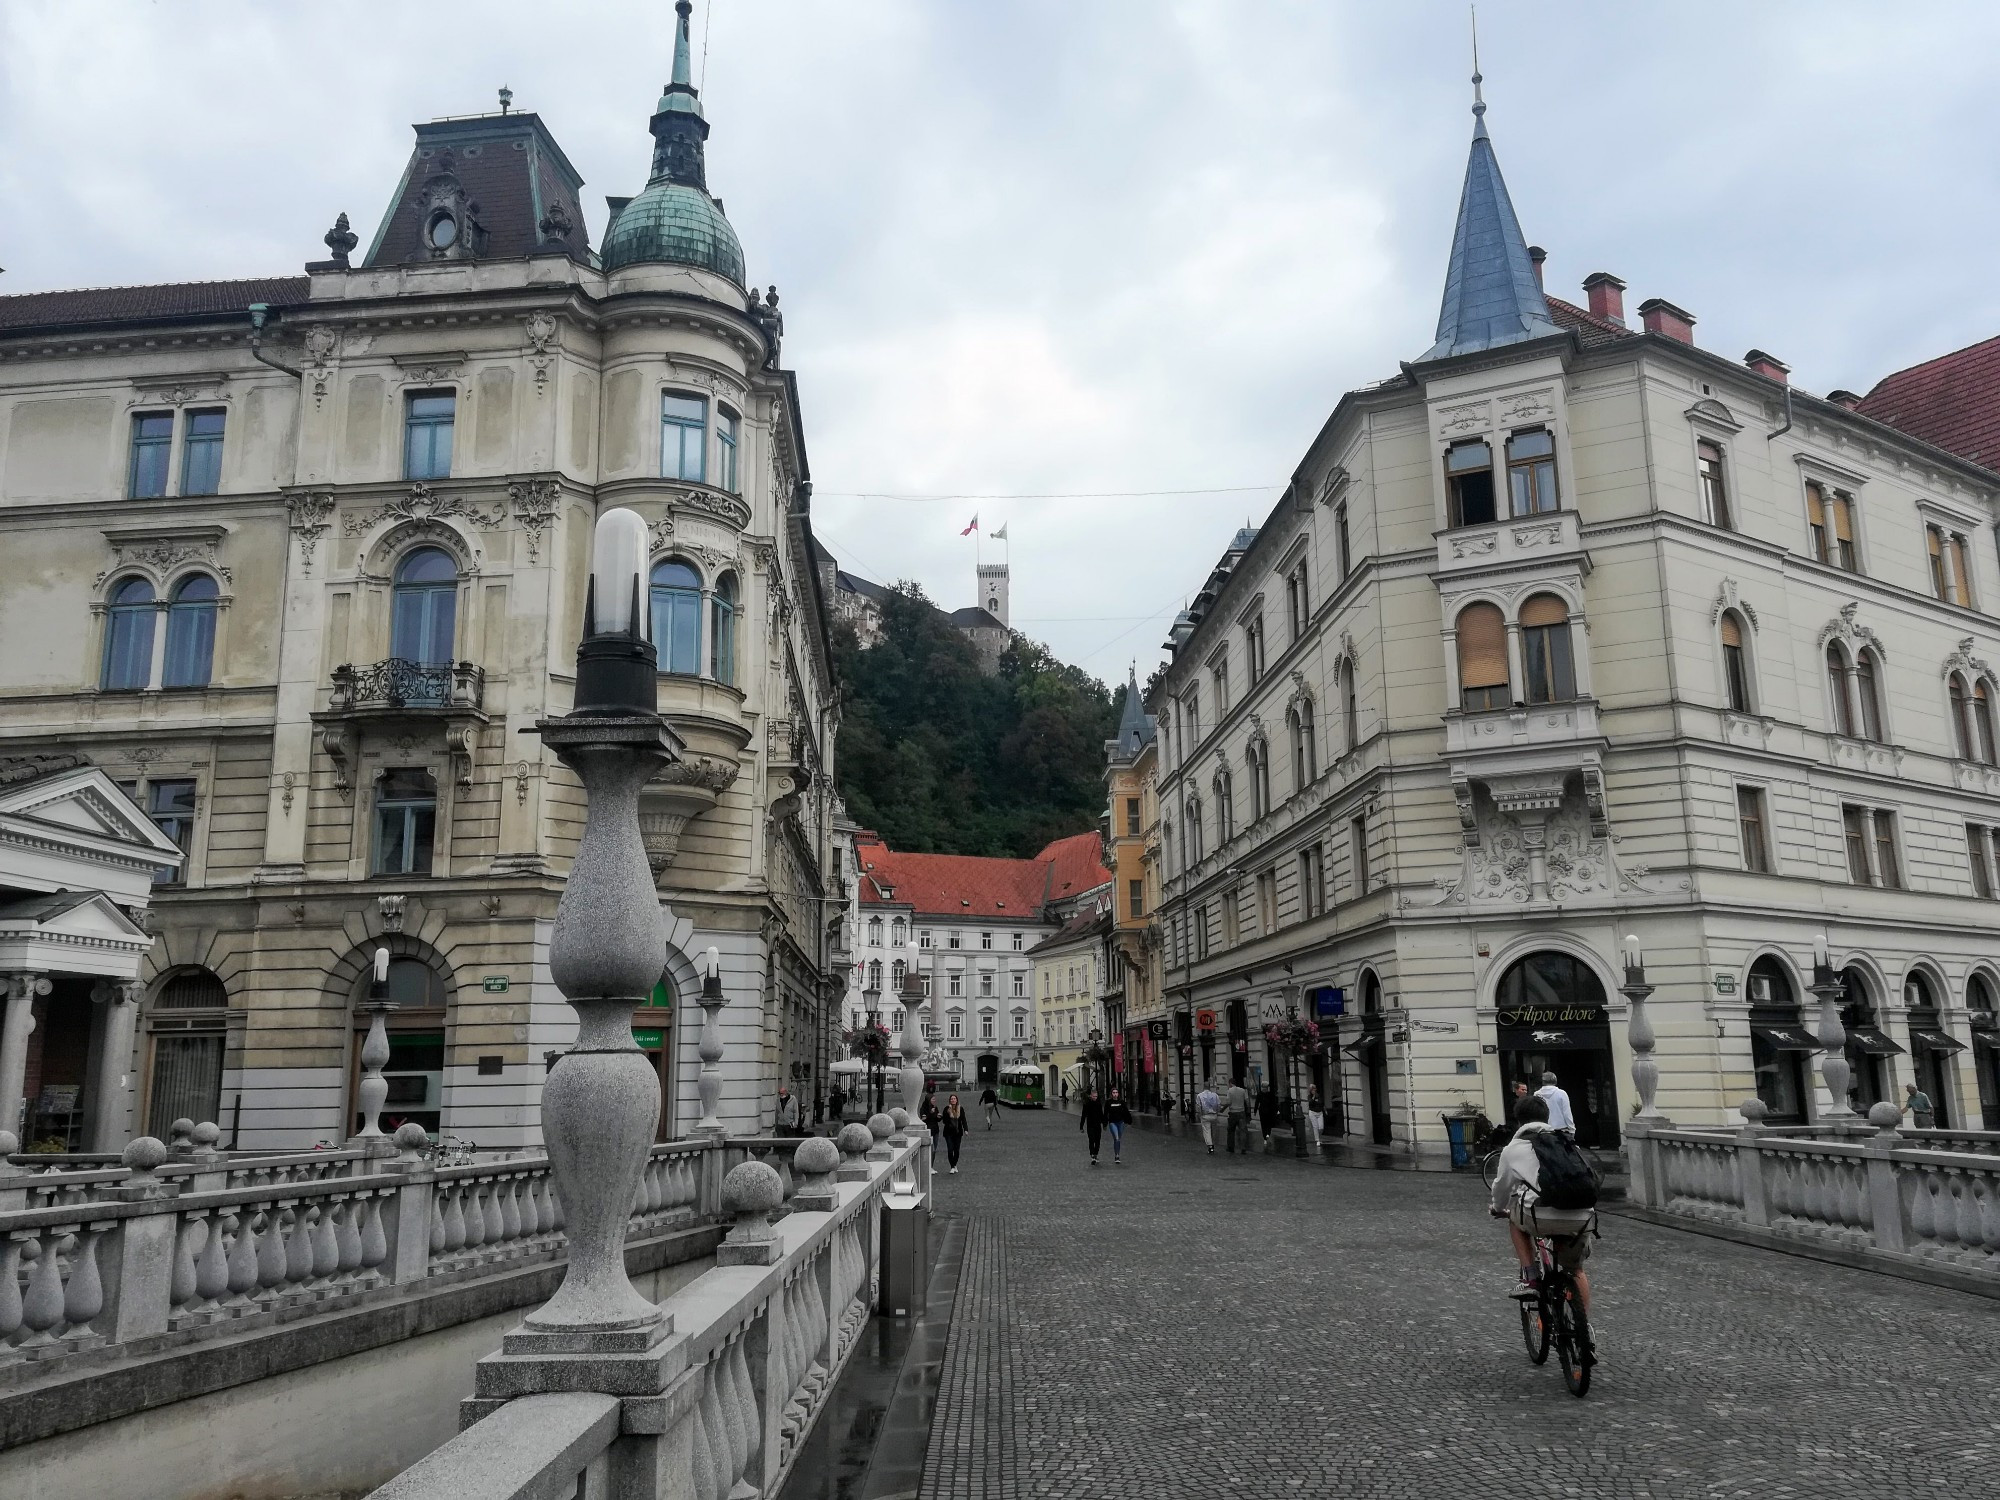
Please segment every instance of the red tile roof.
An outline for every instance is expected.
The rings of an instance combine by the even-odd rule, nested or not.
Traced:
[[[247,327],[247,307],[260,302],[281,308],[305,304],[309,297],[309,277],[293,276],[225,281],[130,286],[31,293],[0,297],[0,331],[69,327],[100,324],[242,317]]]
[[[1101,865],[1099,836],[1092,832],[1054,841],[1032,860],[897,852],[880,842],[857,839],[857,858],[862,868],[861,905],[908,907],[921,916],[1035,920],[1046,903],[1075,895],[1108,881],[1112,875]]]
[[[1987,468],[2000,469],[2000,337],[1994,337],[1886,376],[1873,387],[1856,408],[1861,413]]]

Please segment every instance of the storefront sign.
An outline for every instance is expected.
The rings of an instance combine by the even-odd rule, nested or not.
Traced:
[[[482,980],[482,991],[491,994],[507,993],[510,989],[510,979],[505,976],[485,976]]]
[[[1207,1033],[1214,1033],[1218,1027],[1218,1013],[1211,1009],[1198,1009],[1195,1013],[1195,1025],[1198,1030]]]
[[[1315,1014],[1321,1018],[1342,1016],[1345,1012],[1345,996],[1344,989],[1337,987],[1319,987],[1312,992]]]
[[[1500,1028],[1527,1028],[1605,1024],[1606,1016],[1602,1007],[1595,1005],[1549,1005],[1527,1004],[1514,1009],[1500,1009],[1495,1019]]]
[[[1162,1019],[1156,1019],[1147,1023],[1147,1035],[1151,1040],[1162,1041],[1166,1039],[1168,1032],[1167,1023]]]
[[[658,1029],[635,1029],[631,1032],[635,1043],[640,1048],[657,1048],[663,1046],[663,1032]]]

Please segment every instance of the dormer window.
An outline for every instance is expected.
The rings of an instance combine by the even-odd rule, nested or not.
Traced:
[[[1445,461],[1450,525],[1455,527],[1491,523],[1496,519],[1491,445],[1482,440],[1455,444],[1447,450]]]
[[[1511,513],[1516,517],[1555,511],[1559,506],[1552,434],[1544,428],[1515,433],[1507,442]]]
[[[447,211],[441,211],[432,215],[426,226],[425,239],[430,248],[440,253],[448,251],[459,239],[459,225],[456,215]]]

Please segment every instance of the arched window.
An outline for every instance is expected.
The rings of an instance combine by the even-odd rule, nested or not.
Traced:
[[[879,992],[882,982],[882,962],[878,960],[870,960],[867,967],[866,989]]]
[[[1301,700],[1289,712],[1296,789],[1303,790],[1317,775],[1316,752],[1313,709],[1309,700]]]
[[[1849,673],[1846,655],[1838,643],[1829,643],[1826,649],[1826,669],[1831,709],[1831,723],[1834,733],[1851,737],[1854,733],[1854,720],[1852,700],[1848,683]]]
[[[1884,739],[1884,725],[1881,703],[1879,661],[1871,648],[1865,648],[1857,654],[1854,674],[1855,696],[1859,714],[1859,728],[1862,738],[1881,743]]]
[[[1955,673],[1951,680],[1954,716],[1961,757],[1990,765],[1996,764],[1996,741],[1990,682],[1983,678],[1973,680],[1968,694],[1963,678]]]
[[[1346,751],[1352,753],[1358,747],[1358,703],[1355,677],[1356,665],[1352,658],[1348,658],[1341,665],[1344,696],[1344,734]]]
[[[893,986],[896,993],[900,994],[904,988],[907,972],[907,961],[902,959],[897,959],[891,963],[891,974]]]
[[[150,1133],[165,1140],[175,1120],[185,1118],[197,1123],[218,1121],[221,1102],[221,1083],[227,1032],[228,995],[222,981],[208,969],[188,969],[170,976],[152,1002],[152,1011],[171,1010],[188,1014],[177,1016],[171,1031],[162,1028],[154,1038],[148,1116]]]
[[[109,606],[100,686],[107,691],[140,691],[150,687],[156,601],[152,585],[143,578],[131,577],[120,582],[112,592]]]
[[[185,578],[175,587],[168,612],[163,683],[166,688],[201,687],[210,683],[219,592],[215,579],[198,573]]]
[[[1213,784],[1213,788],[1217,812],[1218,843],[1226,843],[1233,835],[1233,792],[1231,774],[1225,768],[1217,772]]]
[[[718,580],[711,604],[711,674],[717,681],[734,685],[736,673],[735,628],[736,628],[738,587],[735,575],[726,573]]]
[[[1201,806],[1198,798],[1190,798],[1186,806],[1186,829],[1187,859],[1190,866],[1198,864],[1203,856],[1203,844],[1201,814]]]
[[[1963,675],[1954,672],[1949,678],[1948,691],[1958,754],[1961,759],[1970,760],[1974,758],[1974,736],[1972,727],[1969,697]]]
[[[1253,740],[1246,749],[1246,764],[1251,800],[1251,816],[1253,821],[1261,819],[1271,810],[1268,746],[1261,740]]]
[[[392,589],[391,656],[423,666],[445,666],[453,661],[458,568],[453,558],[440,548],[424,547],[406,553],[396,568]]]
[[[700,575],[688,564],[678,559],[666,559],[652,569],[650,591],[653,633],[659,672],[693,676],[699,673],[701,584]]]
[[[1743,713],[1754,712],[1742,619],[1733,610],[1722,615],[1720,625],[1724,672],[1729,709]]]
[[[1996,1010],[1995,993],[1992,984],[1984,974],[1975,973],[1968,978],[1966,999],[1967,1009],[1977,1015],[1983,1014],[1990,1019],[1974,1024],[1991,1027],[1991,1017]]]
[[[903,918],[898,917],[891,922],[891,945],[899,948],[907,946],[907,925]]]
[[[1776,958],[1765,956],[1752,963],[1748,974],[1749,1014],[1756,1093],[1768,1108],[1767,1120],[1792,1124],[1804,1123],[1808,1092],[1806,1061],[1818,1045],[1815,1035],[1801,1024],[1797,997],[1788,974]]]
[[[1169,874],[1175,873],[1176,867],[1174,859],[1175,851],[1174,846],[1173,825],[1170,819],[1162,818],[1160,826],[1160,831],[1164,870]]]
[[[881,947],[883,938],[883,920],[878,916],[870,918],[868,924],[868,945],[872,947]]]
[[[1543,594],[1529,599],[1521,609],[1522,641],[1525,665],[1527,703],[1544,703],[1566,701],[1577,697],[1569,618],[1566,604],[1555,595]]]
[[[1461,691],[1461,708],[1470,711],[1504,708],[1510,703],[1507,634],[1503,615],[1497,606],[1484,602],[1472,604],[1459,613],[1456,623],[1457,656]]]

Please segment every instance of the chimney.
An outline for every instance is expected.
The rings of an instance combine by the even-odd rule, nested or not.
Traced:
[[[1762,350],[1752,349],[1744,357],[1744,362],[1752,371],[1782,384],[1788,383],[1789,366]]]
[[[1626,283],[1609,273],[1600,271],[1589,275],[1583,283],[1589,312],[1595,317],[1624,327],[1625,323],[1622,296]]]
[[[1528,255],[1531,261],[1539,290],[1545,290],[1544,269],[1547,253],[1543,247],[1531,245],[1528,249]]]
[[[1831,403],[1849,410],[1857,409],[1864,398],[1851,391],[1842,389],[1836,389],[1830,393],[1826,399]]]
[[[1641,304],[1638,310],[1646,333],[1660,334],[1684,343],[1693,345],[1693,328],[1696,321],[1693,315],[1660,298],[1652,298]]]

